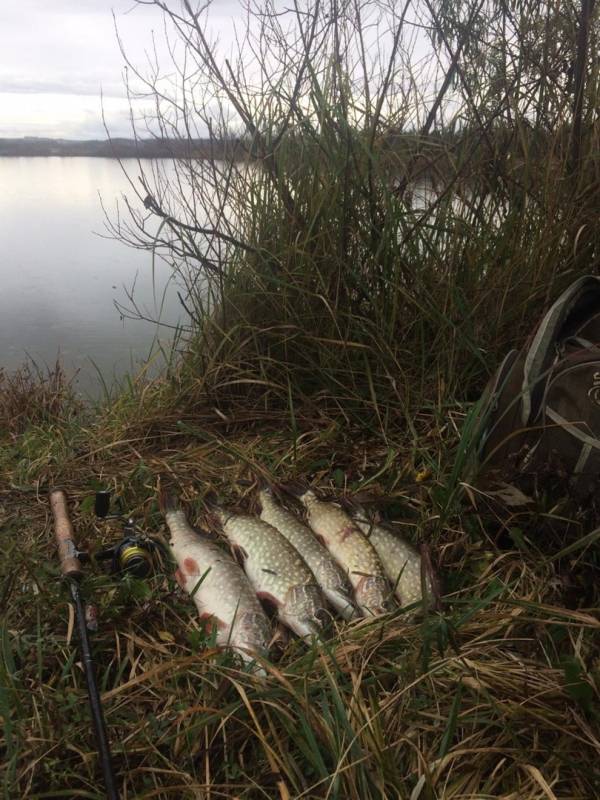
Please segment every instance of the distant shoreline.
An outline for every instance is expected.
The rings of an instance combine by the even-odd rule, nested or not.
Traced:
[[[220,158],[233,155],[239,158],[245,157],[247,153],[238,139],[216,141],[207,139],[181,140],[153,139],[137,140],[121,138],[102,140],[73,140],[32,137],[0,138],[0,157],[99,157],[116,159],[121,158]]]

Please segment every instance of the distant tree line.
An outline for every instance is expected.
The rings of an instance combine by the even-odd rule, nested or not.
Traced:
[[[140,139],[114,138],[103,140],[75,140],[29,137],[0,139],[0,156],[45,157],[51,156],[68,157],[141,158],[238,158],[243,156],[243,150],[238,139],[233,138],[217,140],[201,139],[166,139],[160,138]]]

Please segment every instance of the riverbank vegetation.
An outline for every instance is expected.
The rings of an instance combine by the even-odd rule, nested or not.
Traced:
[[[472,470],[474,410],[485,381],[509,346],[520,345],[542,310],[575,277],[598,269],[598,9],[588,0],[578,4],[484,2],[321,2],[252,8],[236,55],[225,58],[212,42],[209,20],[185,2],[162,6],[175,60],[161,72],[129,64],[129,93],[155,99],[140,126],[166,138],[235,135],[248,140],[253,162],[183,159],[135,170],[125,212],[111,219],[113,234],[177,270],[191,323],[159,380],[132,379],[98,409],[78,408],[60,374],[0,376],[0,526],[2,530],[0,704],[4,747],[3,784],[5,797],[102,797],[102,788],[66,595],[59,579],[45,493],[51,484],[67,487],[80,543],[93,549],[118,537],[114,524],[95,521],[89,501],[96,487],[112,487],[145,530],[165,535],[155,497],[159,476],[178,490],[195,522],[205,523],[203,500],[211,491],[249,508],[256,474],[276,480],[303,477],[336,497],[357,493],[424,548],[442,579],[442,601],[418,623],[400,613],[335,629],[324,646],[308,648],[294,640],[280,647],[263,684],[207,643],[189,602],[178,591],[168,569],[147,582],[114,578],[91,566],[83,588],[98,603],[100,626],[93,643],[123,796],[138,798],[493,798],[587,798],[599,795],[598,728],[599,647],[597,525],[595,510],[559,496],[483,493]],[[397,131],[413,138],[400,159]]]

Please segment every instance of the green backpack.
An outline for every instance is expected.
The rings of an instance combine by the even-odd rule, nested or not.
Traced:
[[[489,382],[482,398],[479,422],[479,478],[483,483],[489,479],[518,484],[523,479],[561,481],[580,497],[591,494],[596,488],[600,475],[600,278],[585,276],[574,282],[551,307],[522,349],[509,352]]]

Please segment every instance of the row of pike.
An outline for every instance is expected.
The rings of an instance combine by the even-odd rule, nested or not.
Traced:
[[[225,535],[242,560],[243,570],[227,552],[191,526],[181,508],[174,502],[163,498],[162,505],[171,537],[170,545],[178,567],[176,575],[179,583],[193,598],[202,619],[215,625],[217,645],[232,648],[250,662],[257,656],[266,656],[271,635],[270,623],[259,601],[263,600],[276,609],[278,620],[300,637],[309,639],[321,633],[332,609],[345,619],[387,613],[399,602],[404,607],[422,602],[421,559],[415,549],[400,537],[383,527],[369,522],[361,508],[351,517],[337,504],[320,500],[312,490],[307,491],[298,498],[306,508],[308,527],[278,502],[270,488],[259,492],[261,518],[231,513],[220,506],[214,509]]]

